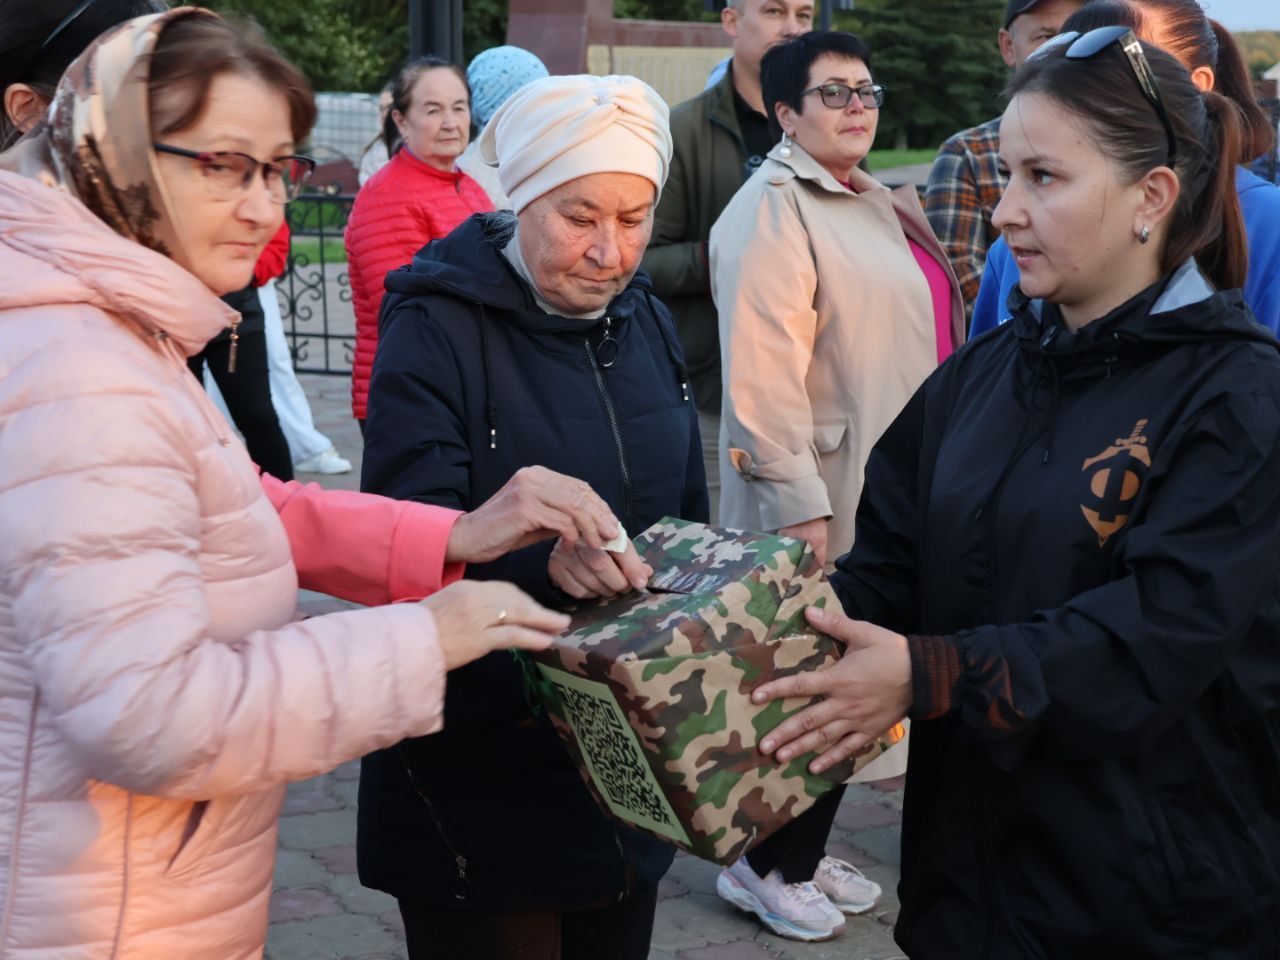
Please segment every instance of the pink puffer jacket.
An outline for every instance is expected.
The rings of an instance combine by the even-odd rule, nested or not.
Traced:
[[[243,447],[189,374],[183,361],[229,322],[224,307],[199,281],[167,259],[116,235],[76,201],[35,182],[0,172],[0,843],[0,958],[229,960],[261,955],[284,784],[440,726],[445,669],[429,612],[413,603],[294,621],[297,584],[372,604],[426,594],[460,572],[444,569],[443,552],[454,513],[259,478]]]

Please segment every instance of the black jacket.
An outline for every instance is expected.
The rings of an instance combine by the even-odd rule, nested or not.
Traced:
[[[611,365],[603,320],[571,320],[543,313],[499,251],[514,225],[509,215],[475,215],[448,236],[422,249],[411,265],[389,274],[369,398],[362,489],[465,510],[479,506],[525,465],[539,465],[586,480],[606,500],[633,535],[667,514],[705,521],[708,507],[697,426],[673,322],[640,275],[608,307],[608,332],[618,345]],[[399,897],[465,910],[502,911],[581,908],[613,902],[638,883],[654,885],[672,861],[672,848],[610,821],[599,811],[545,715],[530,710],[516,661],[503,651],[449,674],[443,732],[370,755],[363,761],[359,795],[358,856],[361,881]],[[467,571],[472,578],[510,580],[547,604],[558,601],[546,575],[550,541]]]
[[[899,943],[914,960],[970,958],[1280,958],[1280,344],[1251,318],[1237,291],[1214,294],[1190,261],[1179,272],[1074,335],[1061,326],[1057,309],[1012,295],[1013,321],[967,345],[926,382],[870,455],[854,550],[839,561],[835,582],[847,612],[909,635],[916,695],[904,814]]]

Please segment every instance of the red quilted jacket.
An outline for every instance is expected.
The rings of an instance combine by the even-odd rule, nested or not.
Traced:
[[[485,191],[473,180],[462,172],[445,173],[426,164],[403,149],[365,184],[357,195],[346,230],[345,241],[356,322],[355,352],[352,381],[353,412],[357,419],[365,419],[369,381],[377,345],[378,319],[387,273],[410,262],[417,251],[429,241],[445,236],[472,214],[494,209]]]

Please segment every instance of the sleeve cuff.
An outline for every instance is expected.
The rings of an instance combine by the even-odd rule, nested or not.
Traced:
[[[389,560],[388,583],[391,601],[420,600],[462,577],[466,564],[444,562],[448,542],[453,526],[462,513],[442,507],[406,501],[394,532]]]
[[[913,704],[909,716],[914,720],[930,720],[944,717],[955,709],[962,670],[959,646],[952,638],[943,636],[908,635],[907,640],[912,672]]]

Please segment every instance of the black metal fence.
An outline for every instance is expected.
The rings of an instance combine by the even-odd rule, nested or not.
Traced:
[[[286,335],[291,347],[295,369],[304,373],[349,375],[352,369],[355,331],[352,295],[343,242],[343,235],[354,199],[352,195],[309,194],[290,205],[287,214],[291,232],[291,249],[286,273],[277,281]]]

